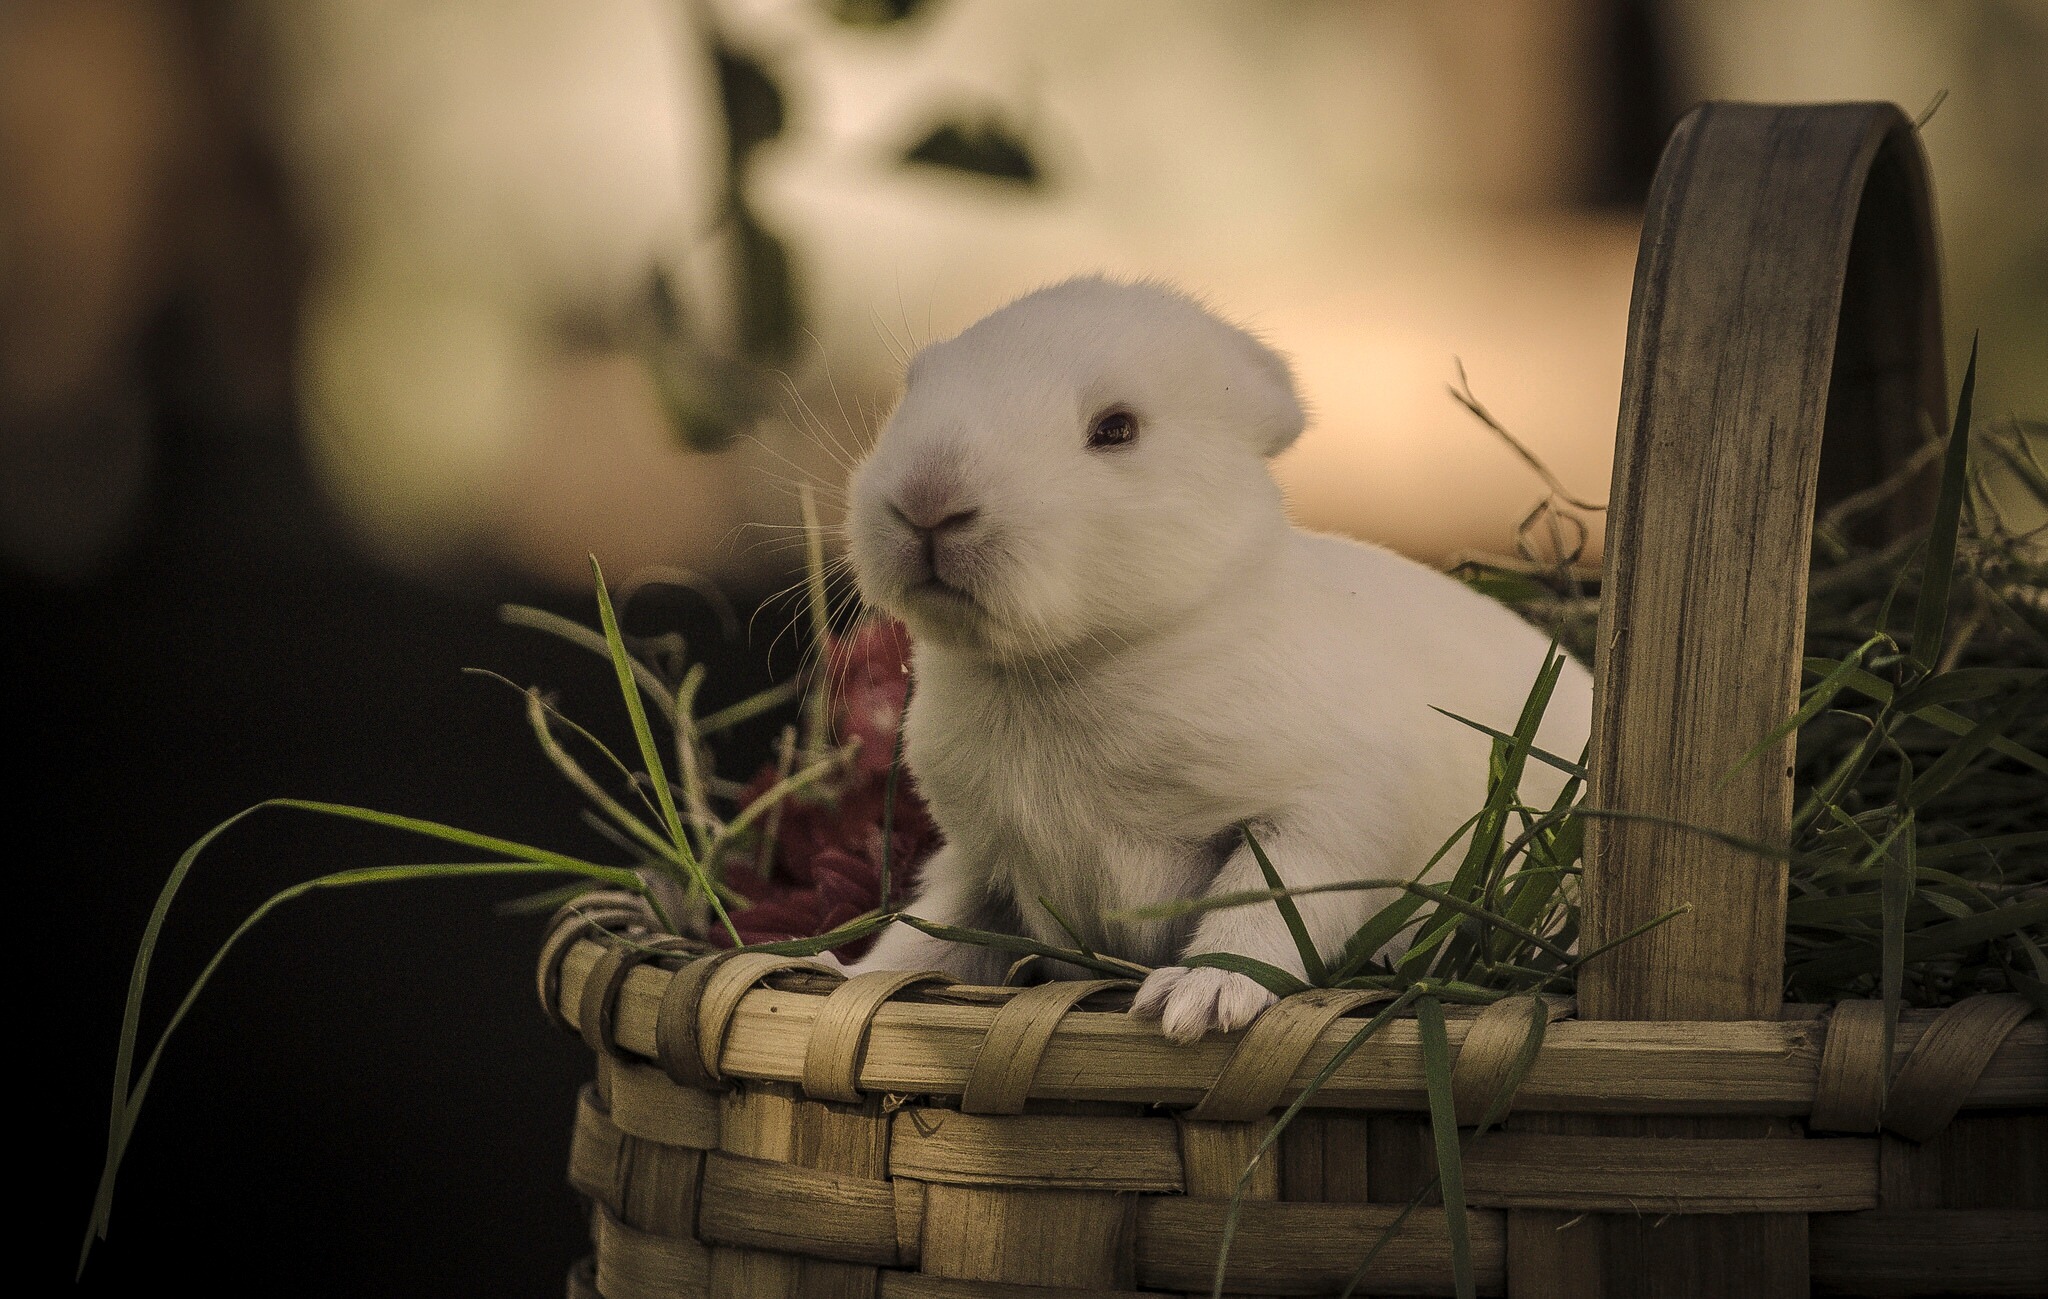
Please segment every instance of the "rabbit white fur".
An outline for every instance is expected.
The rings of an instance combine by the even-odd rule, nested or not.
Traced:
[[[1255,905],[1169,921],[1114,920],[1105,913],[1266,885],[1237,825],[1248,822],[1288,886],[1412,875],[1482,801],[1489,740],[1430,705],[1509,730],[1540,668],[1547,640],[1507,610],[1442,574],[1381,548],[1293,528],[1265,462],[1295,441],[1305,420],[1286,361],[1190,298],[1158,284],[1079,278],[1028,295],[915,357],[901,402],[851,486],[850,551],[865,601],[903,619],[914,635],[913,692],[905,725],[906,758],[945,838],[909,911],[932,920],[1070,943],[1046,902],[1093,948],[1157,967],[1133,1004],[1177,1041],[1247,1025],[1274,997],[1242,974],[1172,964],[1195,953],[1234,952],[1302,974],[1301,960],[1276,908]],[[973,981],[995,982],[1009,958],[896,925],[855,968],[939,968]],[[1326,958],[1395,892],[1344,890],[1298,900],[1311,938]],[[1591,679],[1567,664],[1539,743],[1576,756],[1589,726]]]

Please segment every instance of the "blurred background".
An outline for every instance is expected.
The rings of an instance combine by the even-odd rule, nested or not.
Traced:
[[[496,622],[494,604],[512,598],[589,619],[587,555],[618,577],[667,565],[715,581],[742,616],[676,592],[635,602],[632,630],[681,633],[710,668],[713,707],[796,666],[791,607],[767,599],[793,577],[797,484],[814,483],[828,512],[846,467],[887,411],[906,355],[1029,288],[1082,271],[1161,275],[1199,292],[1294,357],[1314,422],[1276,467],[1300,520],[1441,560],[1508,548],[1543,485],[1446,392],[1461,361],[1474,393],[1580,497],[1605,498],[1640,206],[1669,125],[1699,99],[1885,99],[1924,111],[1944,242],[1952,353],[1983,331],[1980,412],[2048,411],[2048,6],[2043,0],[1118,0],[8,0],[0,6],[0,556],[19,869],[30,882],[20,1058],[51,1044],[48,1275],[68,1275],[99,1163],[119,1001],[150,900],[181,849],[224,815],[276,794],[354,802],[598,853],[524,731],[513,694],[457,672],[472,665],[563,688],[572,716],[604,714],[603,665]],[[87,1290],[207,1283],[222,1292],[556,1294],[584,1230],[562,1170],[585,1049],[542,1024],[527,978],[538,923],[496,914],[508,890],[482,886],[319,897],[281,915],[236,954],[168,1057]],[[158,994],[180,987],[244,910],[276,887],[326,868],[420,858],[420,847],[284,817],[239,830],[204,860],[166,938]],[[773,723],[738,736],[727,769],[743,776],[766,752]]]

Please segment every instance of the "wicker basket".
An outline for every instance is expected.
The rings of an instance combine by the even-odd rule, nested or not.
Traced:
[[[1130,985],[1098,980],[1013,989],[960,987],[928,972],[840,978],[801,961],[753,952],[691,960],[665,953],[634,902],[589,906],[552,928],[539,968],[543,1005],[598,1052],[598,1079],[579,1101],[570,1179],[591,1201],[596,1254],[570,1275],[572,1296],[913,1299],[1208,1293],[1230,1194],[1275,1115],[1355,1032],[1367,995],[1318,991],[1283,1000],[1243,1032],[1180,1048],[1122,1014]],[[1903,1018],[1886,1061],[1879,1005],[1780,1006],[1785,868],[1647,821],[1598,822],[1585,858],[1583,942],[1597,943],[1685,901],[1694,911],[1586,967],[1575,1005],[1562,1001],[1504,1128],[1469,1146],[1463,1173],[1479,1294],[1524,1296],[2048,1294],[2048,1033],[2016,998],[1984,997]],[[1797,688],[1809,535],[1817,481],[1837,495],[1874,480],[1943,415],[1945,389],[1926,170],[1912,126],[1890,105],[1708,106],[1678,126],[1651,196],[1631,318],[1601,628],[1592,763],[1595,802],[1782,840],[1791,812],[1788,763],[1758,762],[1717,786],[1737,755],[1788,712]],[[1333,1294],[1434,1171],[1418,1025],[1397,1019],[1341,1065],[1252,1176],[1231,1256],[1227,1291],[1247,1295]],[[1533,1008],[1521,998],[1450,1020],[1457,1110],[1470,1122],[1499,1089]],[[1447,1215],[1428,1204],[1409,1215],[1366,1275],[1366,1294],[1453,1294]]]

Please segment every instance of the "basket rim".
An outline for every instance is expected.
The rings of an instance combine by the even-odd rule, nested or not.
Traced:
[[[1680,1021],[1577,1020],[1560,997],[1534,1065],[1512,1100],[1516,1110],[1604,1114],[1760,1115],[1802,1119],[1831,1130],[1869,1131],[1912,1108],[1925,1140],[1962,1109],[2048,1109],[2048,1020],[2008,1006],[1992,1040],[1957,1060],[1958,1007],[1901,1012],[1890,1065],[1892,1107],[1849,1104],[1850,1126],[1812,1122],[1871,1092],[1878,1034],[1862,1032],[1882,1003],[1849,1000],[1832,1007],[1788,1002],[1776,1020]],[[617,1059],[659,1066],[678,1082],[710,1091],[741,1083],[795,1084],[818,1096],[814,1041],[849,998],[833,996],[850,981],[818,964],[751,953],[706,997],[720,962],[649,950],[644,933],[598,930],[571,917],[543,946],[543,1005],[556,1022]],[[1049,1023],[1016,1101],[1129,1101],[1160,1107],[1202,1106],[1218,1087],[1257,1063],[1270,1083],[1249,1102],[1258,1114],[1297,1095],[1352,1035],[1369,1005],[1324,1006],[1320,1022],[1277,1067],[1273,1033],[1254,1041],[1258,1026],[1179,1047],[1123,1012],[1129,993],[1096,987]],[[865,1007],[851,1039],[839,1031],[840,1072],[858,1095],[961,1097],[999,1016],[1028,989],[912,983]],[[1394,1019],[1338,1068],[1308,1103],[1314,1107],[1384,1112],[1427,1112],[1420,1035],[1412,1017]],[[1461,1073],[1483,1074],[1498,1061],[1474,1059],[1484,1012],[1447,1006],[1448,1033]],[[696,986],[686,1013],[693,1033],[681,1070],[673,1043],[680,984]],[[1922,1096],[1900,1098],[1918,1063]],[[1195,1117],[1251,1117],[1245,1113],[1196,1113]]]

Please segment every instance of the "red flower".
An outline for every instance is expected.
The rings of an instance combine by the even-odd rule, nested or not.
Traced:
[[[909,689],[907,632],[894,620],[870,620],[847,639],[830,641],[825,655],[830,715],[837,742],[860,740],[851,768],[828,787],[804,790],[783,800],[768,870],[764,876],[742,861],[726,871],[727,882],[750,902],[732,914],[735,926],[747,943],[777,941],[821,934],[879,907],[885,813],[889,802],[888,777]],[[900,772],[889,822],[890,903],[897,906],[913,892],[921,863],[938,844],[938,834],[908,772]],[[749,806],[776,784],[776,769],[764,766],[742,794],[742,806]],[[839,949],[841,956],[855,957],[868,946],[865,941]]]
[[[908,699],[910,643],[904,624],[892,619],[872,619],[863,623],[850,638],[830,641],[826,657],[828,689],[832,700],[832,722],[838,741],[860,740],[856,762],[863,771],[886,772],[892,761],[898,728]]]

